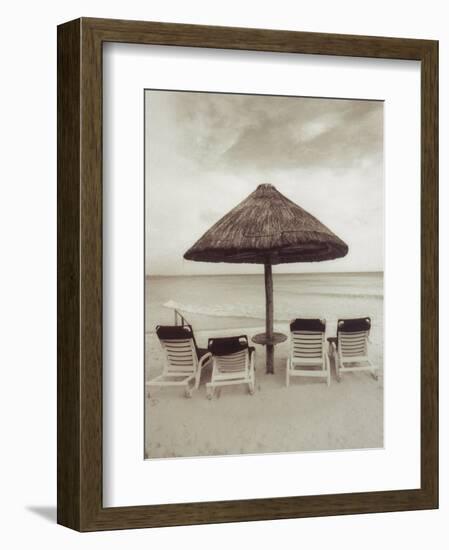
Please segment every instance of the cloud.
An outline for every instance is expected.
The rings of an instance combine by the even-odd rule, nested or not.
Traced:
[[[373,101],[331,100],[311,98],[289,98],[273,96],[250,96],[192,93],[176,93],[172,99],[178,125],[178,143],[183,155],[207,169],[227,170],[243,172],[256,169],[263,170],[274,165],[286,169],[317,166],[338,169],[350,164],[372,158],[375,162],[382,153],[382,103]]]

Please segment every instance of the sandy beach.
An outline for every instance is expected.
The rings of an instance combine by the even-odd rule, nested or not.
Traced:
[[[329,388],[321,379],[297,377],[287,389],[285,382],[285,368],[289,345],[288,341],[275,347],[275,375],[265,375],[265,349],[256,344],[256,392],[251,397],[245,385],[223,387],[220,396],[207,400],[205,383],[210,380],[210,369],[204,369],[199,390],[190,399],[186,399],[181,388],[155,388],[146,396],[145,419],[145,458],[182,457],[312,451],[375,448],[383,447],[383,396],[382,345],[375,342],[370,349],[370,357],[379,367],[379,377],[377,381],[367,372],[345,374],[341,382],[337,382],[334,363],[331,359],[331,384]],[[146,334],[146,380],[162,373],[163,357],[157,336],[150,332]],[[209,336],[246,334],[250,337],[264,329],[260,326],[242,329],[194,330],[199,347],[206,347]],[[277,323],[275,329],[288,335],[288,323]]]

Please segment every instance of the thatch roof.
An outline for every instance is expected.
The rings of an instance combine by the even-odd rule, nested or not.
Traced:
[[[310,214],[277,191],[275,187],[269,184],[262,184],[244,200],[216,223],[184,254],[184,258],[195,261],[241,263],[264,263],[269,260],[272,264],[323,261],[345,256],[348,251],[348,246],[325,226]]]

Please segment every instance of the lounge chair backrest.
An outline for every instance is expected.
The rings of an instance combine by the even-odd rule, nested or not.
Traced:
[[[208,343],[208,350],[215,356],[222,356],[236,353],[237,352],[248,349],[248,340],[246,335],[237,336],[216,338],[209,338]]]
[[[211,338],[208,342],[208,349],[214,357],[214,366],[222,373],[242,372],[248,368],[249,350],[248,341],[246,335],[223,338]]]
[[[326,322],[319,319],[296,319],[290,323],[291,339],[291,353],[294,358],[309,359],[318,359],[323,357],[324,349]]]
[[[183,326],[157,326],[156,331],[166,356],[166,361],[165,370],[169,373],[186,373],[195,372],[198,362],[195,343],[193,336],[193,332],[190,326],[187,325]]]
[[[371,319],[368,317],[362,318],[338,320],[337,329],[337,346],[341,353],[345,357],[350,357],[367,356],[367,343],[371,325]]]

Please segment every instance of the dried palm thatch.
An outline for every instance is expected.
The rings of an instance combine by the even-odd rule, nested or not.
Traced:
[[[244,200],[216,223],[184,254],[184,258],[196,261],[242,263],[268,263],[275,264],[301,262],[313,262],[333,259],[347,255],[348,246],[317,219],[283,195],[271,184],[262,184]]]

